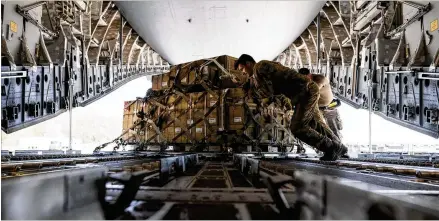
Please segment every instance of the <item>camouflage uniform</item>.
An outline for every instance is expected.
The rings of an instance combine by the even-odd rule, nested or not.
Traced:
[[[256,63],[253,70],[253,74],[250,79],[253,88],[252,92],[258,96],[263,98],[275,96],[283,94],[291,100],[291,104],[295,105],[295,109],[290,126],[291,131],[297,138],[321,151],[329,154],[326,159],[333,160],[337,158],[332,154],[344,154],[344,150],[348,150],[326,124],[322,115],[318,107],[319,93],[319,86],[305,76],[299,74],[295,71],[276,62],[266,61],[261,61]],[[334,150],[337,150],[337,153],[330,153]]]
[[[342,122],[339,113],[337,109],[326,109],[321,111],[325,119],[327,124],[332,131],[340,140],[342,139],[342,135],[340,132],[341,129],[342,131]]]

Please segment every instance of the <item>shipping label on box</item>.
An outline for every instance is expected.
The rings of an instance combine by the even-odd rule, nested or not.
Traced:
[[[209,123],[211,124],[216,123],[216,118],[209,118]]]
[[[181,132],[181,128],[175,128],[175,133],[180,133]]]
[[[161,86],[167,86],[168,84],[168,82],[162,82]]]
[[[210,106],[208,107],[211,107],[215,105],[216,103],[216,101],[210,101]]]
[[[242,122],[242,118],[240,117],[234,117],[234,121],[235,123],[239,123]]]
[[[193,124],[193,120],[187,120],[187,124],[189,125]]]
[[[202,128],[196,128],[196,133],[202,133]]]
[[[278,148],[276,147],[269,146],[268,148],[268,152],[278,152]]]

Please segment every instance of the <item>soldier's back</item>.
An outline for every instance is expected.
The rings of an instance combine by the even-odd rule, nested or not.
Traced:
[[[298,73],[294,70],[284,66],[277,62],[263,60],[255,64],[254,68],[253,79],[257,82],[256,85],[257,90],[262,94],[266,96],[280,95],[282,94],[291,99],[292,103],[296,103],[300,94],[305,93],[307,88],[309,84],[314,83],[305,76]]]
[[[323,75],[317,74],[313,74],[312,78],[314,82],[315,82],[319,85],[320,91],[320,97],[318,103],[319,103],[319,107],[323,107],[327,106],[331,103],[333,99],[333,95],[330,83],[328,79]]]

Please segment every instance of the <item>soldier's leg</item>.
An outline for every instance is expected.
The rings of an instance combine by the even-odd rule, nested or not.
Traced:
[[[343,129],[340,127],[341,123],[341,120],[336,109],[333,110],[325,110],[321,111],[321,112],[325,119],[326,123],[331,130],[340,141],[341,139],[341,134],[339,130]]]
[[[325,153],[324,160],[336,160],[339,156],[344,154],[347,150],[347,149],[332,132],[326,124],[318,108],[319,90],[316,84],[309,84],[307,93],[303,94],[300,100],[300,104],[297,105],[290,126],[292,133],[299,139]]]
[[[331,129],[324,116],[320,109],[316,108],[314,118],[313,117],[314,123],[310,126],[315,129],[320,133],[332,140],[336,141],[341,142],[341,141],[335,132]]]
[[[300,99],[299,103],[296,107],[294,115],[292,121],[295,121],[298,127],[293,127],[299,129],[304,126],[310,126],[311,121],[315,121],[314,122],[312,127],[315,131],[316,127],[315,123],[319,125],[320,130],[315,132],[323,135],[323,136],[327,137],[331,140],[339,141],[338,137],[337,137],[325,123],[324,118],[320,111],[318,107],[318,103],[320,92],[318,86],[314,83],[310,83],[306,89],[308,93],[304,93]]]
[[[305,108],[296,109],[296,111],[291,121],[290,127],[291,131],[294,135],[296,137],[307,144],[310,145],[319,150],[326,153],[332,151],[336,147],[341,146],[337,139],[331,139],[332,132],[323,121],[321,123],[317,116],[316,119],[311,119],[308,123],[304,123],[302,120],[303,113],[308,112],[314,112],[312,111],[303,109]]]

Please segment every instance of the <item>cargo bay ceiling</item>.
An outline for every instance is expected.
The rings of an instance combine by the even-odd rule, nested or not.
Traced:
[[[172,64],[179,64],[204,58],[213,57],[225,54],[236,57],[244,53],[250,54],[257,60],[272,60],[278,55],[296,39],[316,16],[325,3],[324,1],[117,1],[116,4],[125,18],[137,32],[143,38],[162,56]]]
[[[257,60],[275,60],[291,68],[309,67],[313,72],[324,74],[329,78],[335,94],[352,107],[370,109],[374,113],[390,121],[434,137],[438,137],[439,108],[438,95],[439,34],[438,29],[439,2],[329,1],[170,1],[44,1],[34,2],[2,1],[2,130],[9,133],[42,122],[68,110],[69,106],[85,106],[115,90],[124,84],[141,76],[162,74],[169,71],[170,66],[200,59],[225,55],[237,57],[243,53],[251,54]]]

